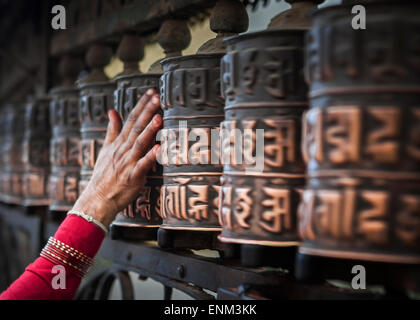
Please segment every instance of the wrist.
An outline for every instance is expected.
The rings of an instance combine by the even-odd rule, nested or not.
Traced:
[[[80,196],[74,205],[73,210],[85,213],[103,224],[107,229],[114,219],[116,215],[113,204],[99,196],[89,185],[87,187]]]

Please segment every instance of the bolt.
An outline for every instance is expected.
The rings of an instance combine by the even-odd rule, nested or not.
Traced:
[[[183,265],[179,265],[177,268],[177,272],[179,276],[179,277],[184,278],[185,276],[185,269]]]

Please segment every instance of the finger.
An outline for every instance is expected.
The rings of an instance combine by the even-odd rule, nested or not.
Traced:
[[[158,111],[160,107],[160,100],[159,95],[155,94],[142,111],[136,122],[132,128],[132,129],[127,140],[129,147],[133,145],[138,137],[143,131],[149,123],[153,117]]]
[[[130,159],[136,161],[142,157],[155,142],[156,135],[162,125],[162,119],[160,115],[156,114],[146,128],[137,138],[131,150]]]
[[[136,179],[140,179],[144,178],[151,169],[156,162],[157,154],[159,153],[160,145],[156,144],[145,156],[138,161],[135,168],[134,169],[133,175]]]
[[[149,101],[156,92],[155,89],[152,88],[147,90],[145,94],[142,95],[142,96],[137,103],[135,107],[130,113],[128,116],[127,120],[122,130],[122,134],[124,137],[128,137],[129,133],[130,133],[132,128],[136,122],[138,118]]]
[[[104,145],[111,143],[117,138],[121,131],[122,125],[122,123],[120,115],[113,109],[112,109],[108,111],[108,115],[109,121],[107,129],[106,136],[104,141]]]

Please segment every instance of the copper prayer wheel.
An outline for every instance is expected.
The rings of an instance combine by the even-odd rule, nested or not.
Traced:
[[[138,63],[143,56],[143,41],[136,35],[131,34],[123,36],[118,52],[120,58],[124,63],[124,71],[114,79],[117,88],[114,93],[114,104],[116,109],[122,117],[124,124],[127,119],[129,114],[136,105],[141,96],[150,88],[155,88],[158,93],[160,73],[152,73],[142,74],[139,70]],[[139,228],[158,228],[162,221],[160,215],[160,190],[162,183],[162,167],[156,163],[156,166],[148,173],[145,186],[142,191],[133,202],[118,215],[113,223],[113,238],[119,237],[115,232],[115,226],[132,229],[132,232]],[[127,237],[146,238],[146,231],[142,230],[135,234],[128,235],[126,231],[123,237]],[[152,237],[156,238],[156,229]],[[130,65],[134,67],[129,69]]]
[[[225,45],[222,41],[223,37],[246,31],[248,26],[248,18],[245,8],[238,0],[219,0],[213,10],[210,20],[210,28],[217,33],[216,38],[210,40],[203,44],[195,55],[170,58],[161,61],[164,73],[161,79],[161,101],[163,112],[164,127],[161,137],[161,147],[164,182],[161,192],[161,212],[163,219],[161,230],[220,231],[221,227],[218,221],[220,178],[223,169],[219,157],[219,136],[220,124],[224,117],[224,101],[220,92],[220,60],[225,52]],[[198,246],[191,237],[187,246]],[[165,242],[160,232],[158,239],[159,244]]]
[[[310,109],[305,116],[304,131],[304,153],[307,161],[308,179],[299,215],[299,230],[304,242],[300,250],[300,254],[324,257],[363,260],[378,262],[420,264],[420,110],[419,106],[420,90],[420,70],[418,44],[414,39],[418,39],[420,27],[420,3],[411,1],[357,1],[365,7],[368,15],[366,30],[352,29],[351,7],[355,1],[348,1],[348,5],[333,6],[317,11],[313,18],[313,26],[307,37],[306,60],[306,75],[309,85]]]
[[[49,147],[51,132],[49,118],[49,108],[50,98],[46,96],[35,98],[26,105],[24,116],[24,129],[23,152],[24,173],[23,180],[23,192],[24,198],[23,205],[28,206],[47,206],[50,202],[48,191],[48,182],[50,169],[49,156]]]
[[[51,100],[50,105],[50,119],[52,134],[50,145],[50,159],[51,169],[49,187],[51,202],[49,207],[51,211],[66,211],[70,210],[77,199],[79,194],[78,186],[80,177],[80,125],[78,108],[79,96],[79,90],[74,87],[74,82],[81,69],[81,64],[78,58],[68,55],[62,57],[58,66],[60,73],[63,78],[63,82],[57,87],[50,91]]]
[[[200,150],[200,145],[204,148],[219,147],[211,143],[211,131],[218,131],[220,123],[223,118],[223,100],[220,94],[220,60],[223,54],[199,54],[189,56],[169,58],[162,61],[164,74],[161,79],[161,103],[164,114],[164,128],[162,132],[162,159],[164,182],[161,192],[161,211],[163,222],[161,229],[178,229],[216,231],[221,230],[218,221],[218,203],[219,181],[222,170],[221,164],[211,164],[210,150]]]
[[[147,174],[146,183],[144,189],[134,201],[125,209],[123,213],[118,215],[113,225],[132,227],[157,227],[161,224],[160,209],[159,200],[160,202],[160,190],[162,183],[162,167],[158,164]],[[140,97],[150,88],[155,88],[158,92],[160,74],[140,74],[136,75],[121,76],[114,79],[117,85],[117,89],[115,92],[116,103],[115,105],[123,120],[123,124],[127,119],[128,115],[135,106]]]
[[[110,61],[112,53],[109,47],[99,44],[93,44],[89,49],[87,53],[86,60],[88,65],[93,68],[90,74],[79,82],[78,85],[80,95],[79,100],[80,133],[81,137],[81,165],[79,187],[79,194],[83,191],[87,185],[91,177],[95,163],[103,144],[108,124],[108,110],[113,109],[113,95],[115,88],[115,83],[109,81],[102,68]]]
[[[220,221],[224,229],[219,237],[222,242],[250,245],[259,245],[279,247],[298,245],[297,222],[297,209],[300,198],[299,194],[304,185],[305,168],[300,150],[302,113],[307,107],[307,90],[303,75],[303,52],[304,30],[268,30],[226,38],[227,53],[222,60],[222,90],[226,99],[225,108],[225,120],[221,125],[221,143],[222,161],[224,166],[220,196]]]

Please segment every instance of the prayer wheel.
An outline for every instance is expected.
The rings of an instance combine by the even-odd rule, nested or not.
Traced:
[[[23,175],[24,171],[23,154],[24,123],[24,110],[25,106],[21,102],[13,105],[15,114],[13,123],[12,136],[12,143],[11,156],[9,159],[9,163],[11,170],[11,197],[9,198],[9,202],[15,204],[22,204],[23,200]]]
[[[307,12],[314,7],[314,1],[303,1],[273,18],[267,30],[231,37],[224,40],[227,45],[227,53],[222,60],[222,91],[226,100],[225,107],[225,120],[221,126],[221,139],[222,161],[224,166],[220,196],[220,220],[223,230],[219,238],[224,243],[241,245],[242,263],[248,265],[265,264],[255,253],[268,247],[290,247],[291,261],[294,256],[294,249],[299,243],[297,228],[297,211],[301,192],[305,182],[305,167],[300,149],[301,141],[301,125],[303,112],[308,108],[307,89],[303,76],[304,56],[304,35],[310,24]],[[279,255],[279,252],[269,252],[259,254],[259,256]]]
[[[6,196],[5,192],[6,188],[6,182],[5,156],[6,133],[5,126],[5,119],[7,112],[7,105],[1,105],[0,108],[1,112],[5,115],[0,119],[0,200],[1,202],[5,202]]]
[[[303,75],[303,30],[270,30],[233,37],[226,40],[228,53],[224,56],[222,66],[222,86],[226,98],[225,119],[221,126],[223,171],[220,218],[223,230],[219,240],[230,243],[282,246],[298,245],[296,210],[299,202],[299,190],[304,184],[304,166],[300,150],[301,126],[302,112],[307,108],[306,91]]]
[[[2,141],[2,155],[1,159],[2,175],[2,200],[7,203],[12,204],[21,204],[23,199],[22,188],[22,176],[23,172],[22,151],[22,146],[24,123],[24,104],[12,103],[7,105],[3,108],[4,112],[4,116],[2,119],[2,131],[1,135]]]
[[[161,192],[161,213],[164,220],[158,235],[158,244],[166,247],[165,230],[201,231],[219,232],[221,228],[218,219],[218,198],[222,168],[219,157],[219,135],[220,123],[224,117],[223,109],[224,101],[220,92],[220,60],[225,52],[225,46],[221,41],[224,36],[231,35],[246,31],[248,24],[248,17],[245,9],[239,1],[233,0],[219,0],[213,10],[210,20],[211,29],[217,33],[216,38],[208,41],[198,50],[197,54],[188,56],[169,58],[162,61],[163,73],[161,80],[161,101],[163,112],[164,127],[161,137],[161,147],[164,182]],[[206,246],[193,238],[188,238],[184,244],[188,247],[195,247]]]
[[[155,88],[159,93],[159,80],[162,74],[162,69],[160,65],[160,60],[153,64],[147,73],[141,74],[138,67],[138,61],[142,59],[143,55],[143,44],[141,39],[135,35],[125,35],[118,50],[118,54],[120,58],[124,63],[124,71],[114,79],[117,85],[117,88],[114,93],[114,103],[124,122],[126,121],[129,114],[134,107],[141,96],[150,88]],[[143,190],[135,200],[121,213],[117,217],[112,225],[112,238],[156,239],[156,228],[160,226],[162,222],[160,211],[160,191],[163,182],[162,171],[162,166],[157,163],[153,169],[148,173],[146,180],[146,184]],[[157,40],[163,48],[166,55],[166,57],[177,56],[181,55],[181,51],[187,47],[190,41],[190,33],[186,21],[182,20],[167,20],[162,25],[157,35]],[[134,69],[129,67],[134,65]]]
[[[115,83],[111,82],[105,74],[103,70],[104,66],[108,64],[112,55],[112,51],[108,46],[101,44],[92,44],[89,49],[86,56],[86,64],[93,69],[88,76],[79,81],[78,88],[80,92],[79,101],[80,132],[81,138],[81,165],[79,187],[79,194],[85,189],[91,177],[96,160],[102,147],[106,132],[108,123],[108,110],[113,109],[113,95],[115,87]]]
[[[309,86],[310,109],[305,116],[303,148],[308,170],[308,179],[299,214],[299,232],[304,241],[299,251],[302,256],[309,256],[408,264],[420,264],[420,258],[420,56],[419,52],[420,4],[416,1],[347,1],[346,4],[324,8],[314,14],[312,27],[307,37],[306,60],[306,75]],[[367,12],[366,29],[360,30],[352,24],[351,8],[355,4],[362,4]]]
[[[23,153],[24,172],[23,179],[23,192],[24,198],[23,205],[28,207],[37,206],[48,206],[50,202],[48,191],[48,183],[50,170],[49,155],[49,148],[51,133],[49,118],[49,108],[50,98],[46,96],[34,97],[26,106],[24,114],[24,126]]]
[[[222,167],[218,164],[211,164],[211,154],[209,148],[218,146],[211,146],[211,131],[217,131],[223,116],[223,101],[220,95],[219,83],[220,73],[219,65],[222,54],[199,54],[191,56],[179,57],[165,59],[162,63],[164,72],[161,88],[163,92],[161,102],[164,113],[164,129],[162,133],[162,164],[164,168],[164,183],[161,193],[161,210],[164,220],[162,228],[173,229],[206,230],[220,231],[218,220],[218,201],[219,183]]]
[[[50,199],[51,197],[50,211],[70,211],[77,199],[79,194],[78,186],[80,177],[80,125],[78,108],[79,90],[74,87],[74,83],[82,67],[80,60],[70,55],[62,56],[59,66],[59,72],[63,78],[62,84],[50,91],[51,100],[50,107],[50,121],[52,129],[52,136],[50,144],[50,155],[51,171],[49,185]]]
[[[3,202],[8,203],[10,200],[12,191],[11,184],[11,165],[10,160],[11,156],[11,152],[13,145],[13,131],[15,124],[16,112],[15,108],[13,104],[7,104],[2,107],[2,111],[3,117],[0,119],[1,123],[1,164],[2,183],[1,186],[1,197]]]

